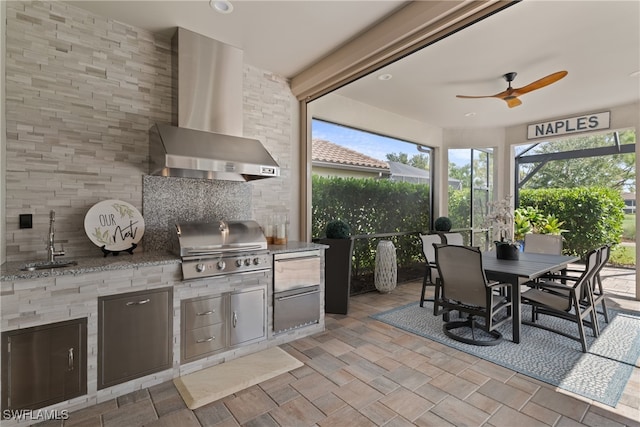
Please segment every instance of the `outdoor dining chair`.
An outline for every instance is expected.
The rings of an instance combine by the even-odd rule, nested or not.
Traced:
[[[530,253],[552,254],[561,256],[563,247],[563,239],[561,235],[539,234],[530,233],[524,235],[524,251]]]
[[[587,347],[585,328],[585,324],[591,327],[594,336],[598,338],[599,332],[596,311],[590,286],[596,274],[598,267],[599,250],[595,249],[588,253],[584,270],[579,277],[562,275],[563,276],[550,276],[553,280],[534,282],[529,284],[532,288],[522,293],[521,298],[522,303],[531,305],[531,322],[523,319],[522,323],[550,331],[581,342],[582,352],[587,352]],[[569,320],[577,324],[579,337],[540,322],[539,315],[546,315]],[[561,283],[565,280],[569,283]],[[591,320],[585,320],[588,316]]]
[[[451,232],[447,232],[445,233],[439,233],[442,237],[442,243],[443,243],[451,245],[460,245],[460,246],[464,245],[464,241],[463,236],[461,233]]]
[[[607,311],[605,295],[601,277],[601,271],[608,261],[610,256],[610,245],[603,245],[595,250],[597,253],[597,264],[593,276],[590,280],[589,285],[582,288],[582,293],[580,301],[583,304],[593,304],[596,313],[602,314],[604,319],[605,323],[609,323],[608,311]],[[546,279],[561,280],[563,284],[569,281],[574,281],[579,279],[584,270],[574,268],[565,270],[561,276],[556,273],[551,273],[542,277]],[[561,293],[568,296],[568,290],[561,291],[555,290],[556,293]],[[591,301],[586,296],[586,292],[591,292]],[[600,327],[597,323],[598,333],[600,332]],[[598,306],[601,306],[601,311],[598,311]],[[574,275],[578,272],[578,276]]]
[[[433,310],[434,315],[439,315],[439,309],[438,300],[440,296],[439,275],[435,262],[435,255],[434,244],[441,244],[442,240],[441,235],[436,233],[432,234],[424,234],[420,233],[420,237],[422,244],[422,249],[425,260],[426,267],[423,279],[420,301],[420,307],[423,307],[425,301],[433,301],[434,305]],[[434,286],[434,298],[425,298],[425,295],[427,286]]]
[[[597,311],[598,304],[601,306],[602,312],[597,312],[603,315],[605,323],[609,323],[609,318],[607,310],[604,290],[602,282],[601,273],[602,270],[609,260],[611,249],[611,245],[604,245],[599,248],[598,266],[591,284],[591,289],[593,296],[594,305]]]
[[[495,281],[488,281],[482,264],[482,254],[479,248],[459,245],[439,245],[434,245],[436,264],[440,275],[441,293],[440,304],[446,312],[458,311],[460,316],[467,316],[466,320],[450,320],[443,316],[445,321],[443,328],[444,334],[453,339],[467,344],[488,346],[498,344],[503,338],[501,333],[496,329],[502,324],[511,320],[511,306],[512,284]],[[487,337],[475,337],[479,329]],[[497,292],[502,290],[507,292]]]

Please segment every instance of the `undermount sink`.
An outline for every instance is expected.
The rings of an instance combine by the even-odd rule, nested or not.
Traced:
[[[44,261],[40,262],[37,262],[25,264],[20,270],[27,271],[31,271],[47,269],[60,268],[72,266],[77,265],[76,261]]]

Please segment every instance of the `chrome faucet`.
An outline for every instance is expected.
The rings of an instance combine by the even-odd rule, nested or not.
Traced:
[[[65,254],[64,248],[58,251],[55,248],[55,232],[54,228],[55,216],[55,211],[51,209],[50,214],[50,222],[48,243],[47,250],[47,254],[48,262],[55,262],[55,257],[60,256],[64,256]]]

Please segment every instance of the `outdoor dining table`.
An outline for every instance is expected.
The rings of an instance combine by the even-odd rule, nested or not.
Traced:
[[[521,292],[520,285],[525,282],[536,279],[545,274],[551,272],[560,271],[566,268],[571,263],[578,261],[580,258],[576,256],[556,255],[521,252],[518,260],[509,260],[497,259],[495,251],[483,252],[483,266],[486,275],[489,280],[495,280],[513,284],[512,325],[513,343],[520,343],[521,325]]]

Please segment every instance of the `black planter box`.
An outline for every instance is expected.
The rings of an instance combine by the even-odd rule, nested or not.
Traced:
[[[514,244],[503,242],[495,242],[496,248],[496,258],[506,260],[519,260],[519,246]]]
[[[351,271],[353,244],[353,239],[350,238],[346,239],[317,239],[317,243],[328,245],[329,247],[325,252],[325,313],[340,314],[347,314],[350,293],[351,277]]]

